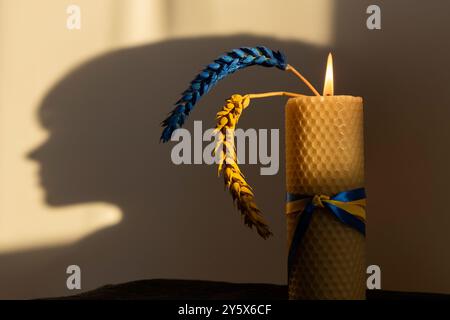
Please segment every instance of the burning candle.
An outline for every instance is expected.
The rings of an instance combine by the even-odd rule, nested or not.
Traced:
[[[364,187],[364,179],[363,103],[362,98],[345,95],[334,96],[332,57],[330,53],[328,59],[323,96],[303,96],[290,98],[285,106],[286,140],[286,187],[289,198],[287,208],[288,243],[290,249],[288,286],[290,299],[365,299],[365,244],[364,235],[355,228],[339,220],[327,206],[330,198],[340,193]],[[309,217],[309,221],[304,222],[306,203],[304,197],[311,197],[314,204],[314,210]],[[297,209],[292,204],[303,202],[303,206]]]

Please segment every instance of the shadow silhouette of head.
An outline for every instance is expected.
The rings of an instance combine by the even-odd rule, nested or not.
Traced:
[[[99,201],[107,201],[116,202],[126,195],[136,194],[140,188],[144,189],[155,177],[155,160],[159,158],[153,154],[156,137],[153,129],[163,108],[155,106],[155,100],[161,106],[165,99],[164,90],[159,91],[160,95],[153,88],[164,79],[153,79],[152,74],[164,75],[158,64],[154,64],[150,54],[146,59],[138,56],[140,51],[114,52],[90,61],[73,71],[54,87],[45,98],[39,110],[39,120],[50,133],[48,140],[29,155],[41,164],[41,179],[46,192],[48,203],[52,205],[64,205],[82,202]]]

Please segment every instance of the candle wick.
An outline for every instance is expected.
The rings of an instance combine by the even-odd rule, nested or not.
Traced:
[[[294,73],[302,82],[306,84],[307,87],[317,96],[321,96],[319,93],[309,81],[298,71],[292,66],[289,64],[288,64],[285,70]]]

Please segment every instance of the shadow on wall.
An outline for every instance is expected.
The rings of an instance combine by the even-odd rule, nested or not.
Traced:
[[[82,268],[82,285],[85,290],[108,284],[147,278],[166,278],[203,279],[242,282],[265,282],[284,283],[286,266],[285,228],[283,215],[284,171],[275,176],[259,176],[259,166],[244,166],[262,208],[276,236],[266,242],[244,226],[229,196],[223,189],[222,180],[217,178],[215,166],[199,165],[174,166],[170,158],[171,144],[160,144],[161,122],[188,84],[202,67],[222,53],[237,46],[262,44],[289,53],[289,62],[300,67],[313,83],[320,84],[327,51],[299,43],[252,36],[235,36],[174,40],[108,53],[84,64],[69,74],[48,93],[39,109],[38,120],[50,133],[49,140],[27,155],[40,165],[40,179],[49,205],[56,207],[82,203],[105,202],[117,205],[124,214],[120,224],[97,232],[73,245],[1,255],[0,277],[1,281],[0,298],[26,298],[69,294],[65,287],[67,265],[76,264]],[[186,125],[191,131],[194,118],[204,120],[204,127],[213,127],[215,114],[228,96],[237,92],[242,93],[281,90],[308,92],[293,75],[274,69],[252,67],[226,79],[198,104]],[[285,98],[274,98],[253,103],[241,120],[240,127],[269,128],[283,128]],[[282,165],[284,155],[280,153]]]
[[[106,284],[149,278],[175,278],[251,282],[284,283],[286,278],[286,253],[284,212],[284,148],[280,146],[280,173],[275,176],[259,176],[259,166],[243,166],[244,171],[255,191],[257,199],[275,234],[273,239],[264,241],[242,225],[239,215],[216,175],[216,168],[204,165],[176,166],[170,162],[170,145],[159,144],[160,123],[194,75],[205,65],[221,53],[237,46],[262,44],[287,52],[289,63],[297,66],[320,90],[328,48],[317,48],[301,43],[249,36],[235,36],[176,40],[108,53],[87,63],[71,73],[51,90],[40,107],[39,120],[50,132],[49,140],[29,155],[41,165],[43,185],[49,205],[58,206],[102,201],[114,204],[122,208],[124,219],[120,224],[100,231],[71,246],[2,255],[0,267],[0,298],[67,295],[65,288],[66,265],[79,264],[83,271],[83,289],[90,289]],[[336,5],[335,68],[336,94],[363,95],[365,102],[366,163],[368,197],[368,263],[381,265],[383,289],[448,293],[450,286],[448,244],[448,226],[450,222],[447,205],[448,191],[450,150],[447,146],[450,139],[450,96],[446,94],[450,80],[450,49],[447,22],[450,3],[442,1],[430,3],[404,0],[382,3],[382,31],[370,31],[365,28],[366,10],[371,1],[349,0]],[[286,90],[307,93],[306,89],[292,75],[276,70],[253,67],[228,78],[200,102],[190,117],[187,127],[192,132],[193,119],[202,119],[206,128],[214,125],[214,115],[225,99],[237,90],[241,93]],[[253,103],[240,120],[241,128],[281,128],[280,137],[284,136],[284,98],[272,98]]]

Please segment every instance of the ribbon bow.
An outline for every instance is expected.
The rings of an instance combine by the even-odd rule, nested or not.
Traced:
[[[308,227],[315,208],[327,208],[338,220],[365,235],[365,224],[366,216],[365,212],[366,198],[364,187],[352,190],[346,191],[337,194],[331,197],[326,195],[316,195],[312,196],[293,194],[287,193],[286,214],[300,213],[300,217],[293,236],[289,250],[288,264],[290,269],[296,252],[301,240],[305,233]]]

